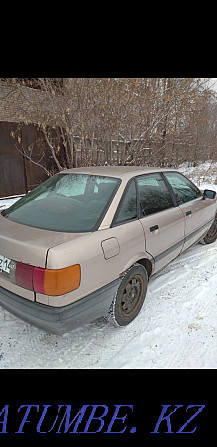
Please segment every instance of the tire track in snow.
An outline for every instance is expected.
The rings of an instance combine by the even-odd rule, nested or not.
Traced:
[[[126,368],[147,367],[170,368],[192,366],[192,357],[194,365],[198,362],[195,353],[201,356],[206,352],[211,336],[209,326],[207,332],[207,323],[204,330],[205,316],[209,317],[214,305],[216,305],[217,281],[217,247],[208,248],[203,246],[197,246],[182,255],[154,277],[150,282],[145,303],[137,319],[136,325],[137,329],[133,337],[109,359],[105,366]],[[200,330],[200,338],[196,337]]]
[[[186,312],[184,312],[178,324],[186,325],[186,331],[184,334],[185,343],[182,342],[183,349],[181,351],[179,346],[176,347],[174,352],[166,362],[163,362],[162,366],[171,368],[176,367],[195,367],[196,362],[201,364],[201,360],[208,347],[210,340],[210,334],[205,325],[205,319],[209,319],[216,305],[217,297],[217,257],[216,259],[217,247],[206,251],[203,259],[198,259],[196,255],[191,257],[184,267],[190,279],[186,288],[186,294],[190,298],[182,303],[182,308],[190,313],[188,317],[191,321],[187,327],[186,316]],[[200,331],[200,336],[198,340],[197,331]],[[203,340],[201,343],[201,332],[203,335]],[[201,275],[201,268],[204,267],[204,268]],[[199,356],[195,359],[195,353]],[[214,253],[210,256],[210,252]]]

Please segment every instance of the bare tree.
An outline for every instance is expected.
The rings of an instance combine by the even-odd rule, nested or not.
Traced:
[[[20,114],[21,118],[26,124],[34,122],[44,137],[50,156],[54,162],[56,170],[60,171],[66,168],[89,165],[108,164],[153,164],[161,166],[169,165],[174,166],[184,161],[194,162],[211,153],[213,158],[216,151],[216,100],[208,85],[208,79],[194,78],[74,78],[70,79],[42,78],[28,80],[28,85],[39,91],[41,100],[37,101],[30,94],[30,88],[24,89],[25,80],[13,80],[13,88],[16,88],[23,99],[23,109]],[[31,160],[33,154],[22,147],[22,153]],[[34,162],[44,166],[44,158],[39,158]]]

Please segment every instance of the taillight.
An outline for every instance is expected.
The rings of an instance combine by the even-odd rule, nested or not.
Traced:
[[[37,292],[44,294],[44,283],[45,269],[41,268],[35,267],[34,272],[34,290]]]
[[[10,270],[10,274],[9,274],[11,282],[12,282],[21,287],[31,290],[33,290],[33,277],[34,267],[30,265],[19,262],[12,261],[11,263]]]
[[[56,296],[62,295],[79,288],[81,276],[80,265],[78,264],[65,268],[61,269],[45,269],[29,265],[19,262],[12,261],[10,271],[10,280],[14,283],[19,286],[42,294]]]
[[[66,268],[56,270],[37,268],[35,266],[34,271],[33,283],[35,292],[38,292],[46,295],[50,295],[55,296],[62,295],[78,288],[80,284],[80,279],[81,275],[80,270],[80,265],[77,264]]]

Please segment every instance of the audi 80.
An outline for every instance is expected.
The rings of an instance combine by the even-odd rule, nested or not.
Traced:
[[[125,326],[137,316],[145,299],[149,278],[194,244],[200,241],[207,244],[214,242],[217,238],[216,201],[216,192],[209,190],[201,191],[188,179],[176,170],[168,169],[120,166],[121,167],[94,167],[69,169],[55,175],[27,194],[11,206],[0,213],[0,305],[8,311],[25,321],[50,333],[61,334],[103,316],[117,326]]]

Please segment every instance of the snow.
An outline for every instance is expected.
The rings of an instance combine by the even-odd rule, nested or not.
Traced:
[[[96,369],[111,368],[217,368],[217,240],[214,244],[206,245],[199,244],[191,248],[176,259],[160,272],[151,278],[145,302],[139,315],[131,324],[123,328],[116,328],[100,319],[95,322],[76,329],[62,336],[50,335],[20,320],[0,307],[0,368],[71,368]],[[193,181],[194,177],[202,190],[208,188],[217,190],[215,171],[217,177],[217,166],[211,168],[207,162],[199,167],[189,168],[185,165],[180,167],[180,171],[188,175]],[[8,198],[0,201],[2,209],[16,200]]]
[[[10,206],[14,203],[20,198],[22,197],[17,197],[16,195],[16,198],[6,198],[3,200],[4,199],[0,199],[0,211],[1,211],[6,208]]]

